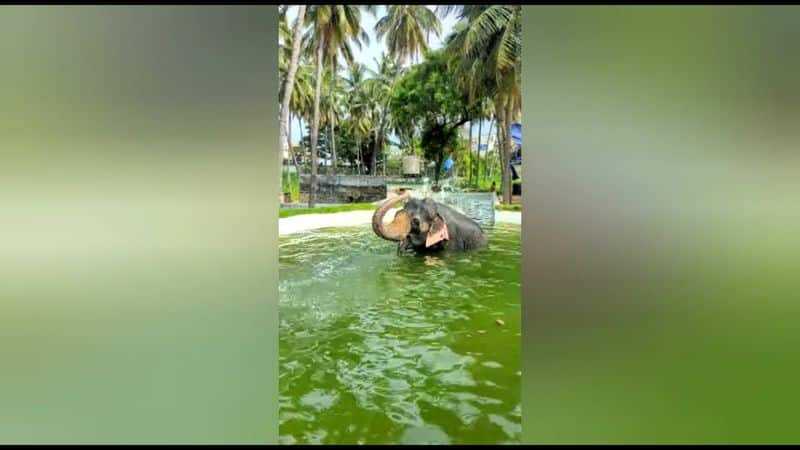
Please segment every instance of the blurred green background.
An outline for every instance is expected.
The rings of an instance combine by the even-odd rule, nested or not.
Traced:
[[[110,7],[4,7],[0,9],[0,390],[0,442],[129,443],[277,442],[277,241],[278,175],[277,152],[276,7]]]
[[[276,9],[265,7],[6,7],[0,10],[0,413],[1,442],[275,442],[277,433],[277,222],[276,105]],[[793,414],[800,397],[798,270],[800,259],[800,129],[799,9],[791,7],[525,7],[523,103],[526,142],[523,282],[523,430],[526,442],[696,442],[719,443],[794,442],[800,440]]]
[[[523,102],[526,149],[523,236],[523,375],[523,429],[527,443],[788,443],[800,441],[796,409],[800,401],[800,326],[800,144],[800,52],[800,10],[796,7],[526,7],[524,11]]]

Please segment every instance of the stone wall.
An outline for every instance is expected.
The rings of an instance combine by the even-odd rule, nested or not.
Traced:
[[[317,203],[354,203],[375,202],[385,199],[387,195],[386,178],[379,176],[337,175],[317,175]],[[310,176],[305,174],[300,176],[301,201],[308,198]]]

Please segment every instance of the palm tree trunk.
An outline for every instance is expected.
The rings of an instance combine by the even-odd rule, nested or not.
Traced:
[[[377,173],[377,161],[378,145],[379,147],[378,140],[378,129],[376,128],[373,134],[374,138],[373,145],[373,149],[371,157],[370,170],[370,175],[374,177]]]
[[[362,162],[362,156],[361,149],[360,138],[356,138],[357,152],[357,171],[358,175],[362,175],[362,166],[361,168]]]
[[[510,128],[509,116],[510,108],[505,101],[501,101],[496,105],[496,109],[498,118],[498,136],[500,139],[499,159],[501,174],[502,195],[504,204],[510,204],[511,196],[511,183],[509,166],[510,160],[509,156],[510,152],[509,143],[510,139],[509,126]]]
[[[336,85],[337,78],[336,67],[336,62],[335,60],[336,56],[335,53],[331,62],[331,80],[329,88],[330,114],[330,121],[329,125],[330,131],[330,137],[332,160],[331,174],[336,175],[337,159],[335,140],[335,130],[334,126],[335,118],[334,90]]]
[[[387,159],[385,149],[383,145],[381,145],[382,155],[382,160],[383,174],[384,178],[386,175],[386,171]],[[380,140],[383,141],[383,139]]]
[[[300,51],[302,43],[302,32],[306,9],[305,4],[298,6],[298,14],[293,31],[293,43],[290,63],[286,79],[284,82],[284,98],[281,99],[280,116],[279,120],[280,148],[281,154],[283,149],[289,147],[288,136],[287,130],[289,126],[289,103],[292,96],[295,79],[299,61]],[[280,159],[282,160],[282,154]]]
[[[321,35],[321,43],[318,43],[316,59],[316,72],[315,91],[312,123],[310,148],[311,158],[311,168],[308,203],[310,208],[314,207],[316,203],[317,185],[317,147],[319,134],[320,112],[320,102],[322,82],[323,57],[324,51],[324,35]]]
[[[282,170],[282,178],[285,172],[285,176],[287,187],[290,185],[291,179],[289,171],[289,166],[287,160],[282,153],[281,158]],[[287,141],[288,143],[287,154],[292,154],[292,144],[291,121],[291,112],[287,122]],[[283,203],[284,196],[281,191],[281,198]]]
[[[297,119],[298,123],[299,134],[300,134],[299,138],[299,142],[300,144],[299,146],[302,150],[303,143],[302,145],[303,141],[302,126],[301,117],[298,115]],[[300,177],[300,169],[295,153],[292,151],[291,153],[293,162],[295,166],[297,176]]]
[[[512,111],[513,111],[513,102],[509,99],[506,108],[506,120],[507,124],[506,131],[506,144],[504,147],[503,164],[506,168],[506,178],[504,181],[504,201],[511,205],[512,195],[512,180],[510,168],[513,145],[513,139],[511,135],[510,128],[514,119]]]
[[[507,205],[508,203],[506,184],[508,168],[503,163],[505,151],[506,139],[506,133],[508,126],[506,120],[506,113],[505,106],[502,101],[496,99],[495,108],[497,118],[498,148],[498,161],[500,166],[501,178],[502,202]]]
[[[476,156],[475,173],[475,184],[478,185],[478,177],[480,169],[480,154],[482,126],[483,119],[482,116],[479,120],[478,141]]]
[[[374,146],[373,147],[373,169],[372,174],[377,175],[377,159],[378,151],[380,150],[382,158],[383,166],[383,174],[385,177],[386,164],[385,157],[385,153],[383,147],[384,136],[385,132],[386,120],[386,113],[385,115],[386,108],[383,108],[384,113],[381,118],[380,124],[377,130],[376,130]]]
[[[469,171],[468,176],[468,183],[471,184],[472,180],[472,168],[473,164],[472,147],[472,142],[473,122],[474,121],[470,120],[469,125],[469,138],[468,145],[469,165],[467,169]]]
[[[487,151],[484,157],[484,165],[482,173],[482,180],[486,182],[486,176],[488,175],[489,165],[488,166],[490,147],[489,149],[488,143],[491,142],[492,133],[496,120],[493,116],[490,122],[489,131],[487,135]],[[496,137],[495,142],[498,141]],[[495,132],[496,134],[496,129]]]

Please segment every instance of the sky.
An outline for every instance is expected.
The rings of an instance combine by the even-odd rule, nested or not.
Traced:
[[[368,35],[370,39],[370,44],[366,45],[362,44],[360,51],[356,46],[353,46],[354,58],[357,61],[364,64],[373,70],[377,70],[376,59],[380,59],[382,53],[388,53],[384,39],[377,41],[374,27],[378,20],[386,14],[386,6],[378,6],[376,15],[375,16],[362,10],[361,18],[362,22],[362,27]],[[456,15],[452,14],[441,21],[441,32],[438,37],[433,34],[430,37],[430,48],[435,50],[442,46],[445,38],[449,35],[457,21]],[[291,127],[292,141],[293,145],[297,145],[300,134],[300,130],[296,118],[292,123]],[[297,6],[293,5],[288,7],[287,16],[289,27],[293,25],[297,15]],[[488,122],[485,122],[483,126],[483,134],[487,134]],[[477,122],[473,132],[475,137],[477,137]],[[435,5],[426,5],[429,9],[434,10]]]
[[[378,6],[376,16],[362,10],[361,18],[362,22],[362,27],[370,37],[370,45],[362,45],[361,51],[353,45],[354,57],[357,61],[363,63],[374,70],[378,68],[374,60],[380,58],[382,52],[387,52],[385,44],[385,40],[378,41],[375,36],[376,34],[374,28],[378,20],[386,14],[386,6]],[[440,36],[431,35],[430,48],[437,49],[441,47],[446,36],[452,31],[453,27],[457,21],[456,16],[452,14],[441,21],[442,29]],[[288,24],[293,25],[297,14],[297,6],[289,6],[287,13]],[[433,10],[436,5],[426,5],[429,9]]]

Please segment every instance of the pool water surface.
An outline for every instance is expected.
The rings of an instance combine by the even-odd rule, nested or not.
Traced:
[[[280,238],[280,443],[344,443],[361,444],[386,443],[517,443],[521,434],[520,311],[520,225],[499,223],[487,228],[489,247],[483,250],[438,256],[396,255],[395,244],[376,237],[369,227],[330,228],[286,236]]]

